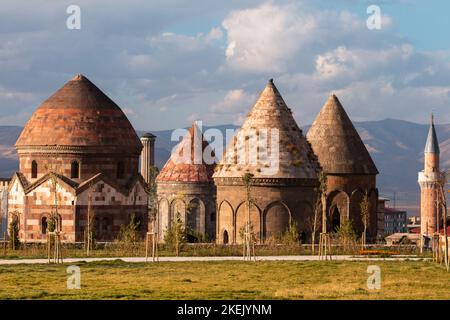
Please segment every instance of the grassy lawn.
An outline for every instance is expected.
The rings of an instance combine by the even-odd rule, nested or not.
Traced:
[[[418,261],[383,261],[361,262],[339,261],[325,262],[242,262],[238,261],[210,262],[189,262],[127,263],[117,260],[109,262],[78,263],[81,269],[81,290],[68,290],[66,286],[67,276],[66,269],[68,265],[30,265],[0,266],[0,299],[450,299],[450,273],[446,273],[444,267],[432,262]],[[368,265],[378,265],[381,269],[381,290],[368,290],[366,284],[368,276],[367,269]]]

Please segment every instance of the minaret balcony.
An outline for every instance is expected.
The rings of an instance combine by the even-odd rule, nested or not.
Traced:
[[[418,173],[418,182],[421,183],[436,183],[442,180],[442,174],[439,172],[426,172],[422,171]]]

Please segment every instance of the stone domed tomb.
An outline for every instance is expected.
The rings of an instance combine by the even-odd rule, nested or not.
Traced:
[[[206,235],[208,239],[215,239],[216,209],[215,203],[216,191],[212,177],[215,164],[214,154],[198,126],[194,123],[178,145],[156,179],[157,186],[158,206],[157,233],[160,240],[164,240],[164,234],[177,216],[183,221],[188,232],[188,241],[199,241],[198,237]],[[203,154],[211,154],[211,159],[204,158]]]
[[[270,80],[247,116],[243,124],[228,147],[213,176],[217,189],[217,243],[241,243],[245,224],[247,220],[247,189],[242,177],[253,175],[250,184],[250,217],[253,233],[259,243],[282,236],[289,229],[292,221],[296,221],[298,231],[305,242],[309,237],[309,229],[307,221],[312,214],[318,183],[319,164],[311,148],[272,80]]]
[[[337,97],[333,93],[327,100],[308,131],[307,138],[319,160],[320,164],[327,176],[327,231],[335,231],[345,219],[351,219],[354,228],[358,236],[362,234],[363,227],[360,207],[364,194],[368,193],[370,200],[370,220],[367,236],[369,240],[374,240],[377,232],[377,207],[378,191],[376,187],[376,177],[378,171],[370,155],[358,133]]]
[[[10,184],[9,213],[19,214],[20,220],[20,239],[28,241],[41,241],[46,238],[47,228],[50,217],[57,214],[64,241],[74,242],[83,241],[87,220],[88,206],[94,218],[94,233],[97,240],[111,241],[118,235],[121,225],[126,224],[133,213],[139,222],[143,235],[147,229],[147,194],[145,190],[145,183],[138,171],[139,159],[142,145],[135,131],[120,107],[83,75],[77,75],[41,104],[29,119],[16,143],[16,147],[19,157],[19,171],[15,173]]]

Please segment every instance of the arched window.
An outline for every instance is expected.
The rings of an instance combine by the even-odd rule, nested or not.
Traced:
[[[332,232],[336,232],[340,226],[340,214],[339,210],[336,206],[332,208],[331,221],[331,230]]]
[[[119,161],[121,162],[118,162],[117,167],[117,178],[120,179],[124,178],[125,168],[124,162],[123,161]]]
[[[223,244],[228,244],[229,240],[229,238],[227,230],[224,230],[223,235]]]
[[[71,178],[76,179],[78,179],[80,175],[80,169],[79,162],[77,161],[73,161],[71,164]]]
[[[47,232],[48,223],[47,222],[47,217],[43,216],[45,217],[42,217],[41,222],[41,230],[42,234],[46,234]]]
[[[37,178],[38,170],[38,166],[36,161],[34,159],[32,162],[31,174],[31,178]]]

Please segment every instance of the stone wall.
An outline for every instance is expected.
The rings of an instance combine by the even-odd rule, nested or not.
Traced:
[[[207,235],[210,240],[215,240],[216,220],[216,194],[214,184],[205,183],[159,182],[157,187],[158,205],[158,213],[157,230],[159,239],[163,242],[165,233],[178,212],[180,213],[181,219],[185,222],[185,226],[197,232]]]
[[[263,242],[268,240],[272,237],[278,237],[288,230],[290,218],[293,218],[297,223],[297,228],[304,243],[310,239],[311,230],[309,218],[312,216],[314,201],[317,197],[315,189],[316,183],[312,182],[309,186],[281,186],[255,185],[251,187],[251,197],[250,216],[252,227],[258,242]],[[228,243],[242,243],[242,229],[247,220],[247,215],[246,188],[242,185],[227,185],[217,184],[217,191],[218,219],[217,228],[217,243],[225,243],[228,238]]]
[[[368,240],[374,241],[376,239],[378,219],[378,191],[376,187],[376,175],[339,175],[327,174],[327,231],[334,232],[336,227],[342,223],[346,219],[351,219],[355,231],[358,237],[362,236],[363,226],[360,207],[364,195],[367,190],[369,195],[370,211],[369,223],[367,236]]]

